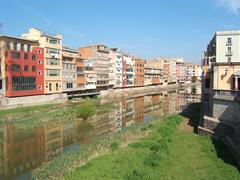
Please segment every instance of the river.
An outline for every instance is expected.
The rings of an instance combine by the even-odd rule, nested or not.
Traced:
[[[162,91],[156,94],[147,94],[143,96],[135,96],[133,98],[122,95],[119,100],[115,100],[118,106],[112,111],[95,115],[85,121],[66,121],[54,124],[48,123],[36,128],[20,127],[12,123],[5,123],[0,126],[0,171],[1,179],[11,179],[24,180],[31,179],[33,170],[45,162],[49,161],[66,153],[70,153],[74,151],[79,150],[82,144],[90,143],[97,137],[112,133],[116,133],[125,128],[146,122],[150,120],[154,117],[160,117],[171,114],[179,113],[191,103],[200,102],[201,92],[201,88],[198,86],[191,86],[180,89],[168,91]],[[111,101],[111,99],[104,99],[101,101]]]

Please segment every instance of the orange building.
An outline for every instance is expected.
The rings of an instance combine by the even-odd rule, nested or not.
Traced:
[[[135,87],[144,86],[144,63],[145,65],[144,60],[138,59],[133,60],[135,61],[135,72],[134,85]]]

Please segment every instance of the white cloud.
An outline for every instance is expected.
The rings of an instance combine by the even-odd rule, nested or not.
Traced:
[[[218,5],[226,7],[230,13],[234,13],[234,14],[238,15],[240,10],[240,0],[216,0],[218,4]]]

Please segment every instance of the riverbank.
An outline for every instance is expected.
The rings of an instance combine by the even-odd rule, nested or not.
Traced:
[[[106,90],[101,92],[100,97],[103,98],[120,98],[123,94],[126,96],[130,97],[143,96],[147,94],[156,94],[160,92],[161,91],[168,91],[175,90],[180,88],[184,88],[193,86],[197,86],[201,84],[200,82],[192,83],[188,82],[190,83],[177,84],[161,85],[152,86],[136,87],[132,88],[116,89],[112,89]]]
[[[240,179],[240,174],[236,167],[230,163],[232,160],[230,155],[222,144],[214,142],[208,137],[199,136],[193,133],[193,128],[188,124],[194,124],[193,122],[196,116],[191,116],[191,112],[187,111],[187,114],[170,116],[156,119],[148,123],[130,128],[123,131],[112,136],[105,137],[88,146],[83,146],[82,149],[72,154],[67,154],[54,160],[34,171],[34,177],[37,179],[123,179],[160,179],[158,178],[168,179]]]
[[[94,98],[92,99],[79,99],[71,100],[67,102],[59,104],[52,104],[42,105],[27,107],[5,110],[0,110],[0,123],[10,123],[17,124],[15,123],[21,124],[26,127],[39,127],[40,125],[48,122],[55,123],[64,121],[85,120],[90,117],[97,113],[106,112],[110,111],[114,108],[114,104],[106,103],[102,104],[98,98]]]

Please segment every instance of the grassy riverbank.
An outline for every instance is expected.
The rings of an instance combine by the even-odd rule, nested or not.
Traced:
[[[118,149],[114,152],[95,159],[89,162],[84,166],[78,168],[64,175],[65,179],[127,179],[131,180],[144,179],[225,179],[240,179],[240,175],[237,169],[233,166],[225,163],[222,159],[218,158],[214,145],[210,139],[211,138],[198,136],[187,130],[180,125],[180,128],[175,128],[180,122],[182,118],[179,116],[174,116],[169,118],[168,118],[162,123],[155,123],[151,129],[149,135],[136,143],[130,144],[127,147]]]
[[[209,137],[205,137],[199,136],[193,133],[193,129],[188,126],[187,121],[183,116],[176,115],[156,120],[144,125],[134,127],[117,134],[111,137],[104,138],[92,145],[84,147],[79,151],[73,154],[65,155],[52,161],[47,165],[35,171],[34,174],[37,179],[89,179],[127,179],[131,180],[144,179],[233,179],[240,179],[240,174],[236,167],[227,163],[219,157],[219,149],[225,152],[225,147],[218,143],[213,143]],[[225,159],[232,159],[228,153],[224,153]]]
[[[30,126],[35,127],[39,126],[39,124],[47,122],[55,123],[59,121],[70,120],[82,119],[86,119],[91,116],[99,112],[103,112],[111,110],[115,106],[111,104],[101,104],[100,99],[97,98],[93,99],[81,99],[72,101],[62,104],[56,104],[44,105],[28,107],[19,108],[8,110],[0,110],[0,123],[9,122],[13,123],[17,125],[21,125],[26,127]]]

